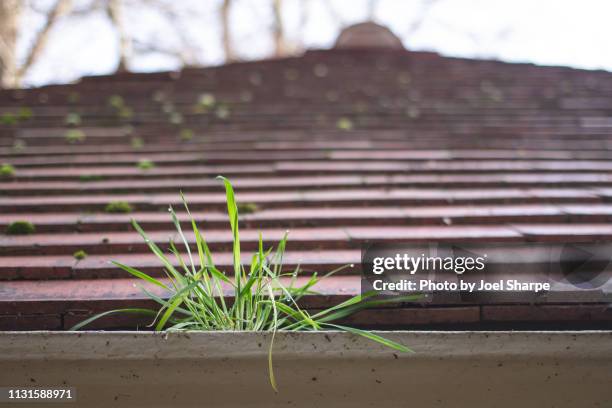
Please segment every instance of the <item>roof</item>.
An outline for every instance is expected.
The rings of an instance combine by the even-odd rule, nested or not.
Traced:
[[[37,231],[30,235],[0,235],[0,329],[60,329],[69,327],[93,312],[149,303],[126,275],[108,263],[112,258],[159,276],[163,271],[128,222],[133,217],[163,245],[173,233],[166,207],[179,202],[179,190],[184,191],[216,254],[216,263],[229,265],[230,236],[224,212],[224,191],[214,177],[221,174],[233,180],[239,201],[256,204],[256,211],[241,216],[241,236],[247,248],[254,248],[259,230],[270,244],[290,228],[287,262],[323,272],[347,263],[359,264],[361,243],[372,241],[507,241],[612,240],[612,73],[443,57],[433,53],[378,49],[310,51],[300,57],[185,70],[179,73],[121,74],[86,78],[75,84],[0,92],[0,114],[11,112],[0,126],[0,162],[14,165],[14,175],[0,180],[0,231],[16,220],[32,221]],[[607,305],[527,304],[433,304],[367,310],[354,316],[353,324],[380,327],[454,327],[538,324],[587,326],[611,324],[612,315]],[[314,309],[359,291],[359,267],[329,280],[309,302]],[[105,213],[107,203],[126,200],[135,210],[130,214]],[[124,316],[98,321],[98,327],[129,327],[135,320]],[[90,256],[77,261],[72,254],[82,249]]]

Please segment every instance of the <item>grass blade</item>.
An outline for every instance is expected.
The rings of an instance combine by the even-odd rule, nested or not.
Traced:
[[[401,344],[385,338],[368,331],[346,326],[338,325],[336,324],[326,323],[327,326],[333,327],[350,333],[355,334],[374,341],[383,345],[402,352],[411,353],[414,351]]]
[[[89,324],[98,319],[112,314],[119,313],[128,313],[143,314],[155,316],[157,312],[149,309],[133,308],[128,308],[124,309],[119,309],[107,311],[96,315],[89,318],[73,326],[70,330],[74,331],[79,330],[83,327]]]

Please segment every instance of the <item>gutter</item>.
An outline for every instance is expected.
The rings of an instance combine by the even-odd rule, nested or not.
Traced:
[[[570,407],[607,406],[612,400],[612,331],[451,332],[433,331],[379,332],[384,336],[410,346],[416,353],[402,354],[352,334],[337,332],[280,332],[276,335],[273,358],[279,393],[275,394],[268,383],[267,354],[270,334],[250,332],[189,332],[173,333],[135,332],[0,332],[0,386],[32,387],[67,386],[77,389],[78,401],[64,406],[108,407],[112,406],[141,407],[197,407],[354,406],[398,407],[402,406],[497,407]]]

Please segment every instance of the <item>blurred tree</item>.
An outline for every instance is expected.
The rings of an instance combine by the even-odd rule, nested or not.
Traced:
[[[282,0],[272,0],[272,13],[273,17],[272,26],[272,31],[274,47],[274,57],[280,57],[286,55],[288,48],[287,41],[286,41],[283,23],[282,8]]]
[[[222,45],[226,62],[233,62],[236,58],[232,42],[231,33],[230,18],[230,14],[231,0],[222,0],[222,3],[220,11],[221,19],[221,31]]]
[[[51,32],[58,20],[70,11],[72,7],[71,0],[57,0],[52,7],[47,10],[44,14],[45,22],[42,28],[37,32],[31,45],[22,63],[17,60],[17,51],[16,51],[20,20],[25,3],[21,0],[0,0],[0,86],[4,88],[19,87],[25,74],[38,60],[42,54],[47,43]]]
[[[441,0],[424,0],[420,2],[420,9],[418,9],[416,13],[404,34],[404,38],[410,39],[415,33],[419,31],[422,26],[428,19],[428,15],[435,4]]]
[[[281,57],[297,54],[308,47],[307,37],[311,35],[306,28],[309,23],[327,13],[334,29],[339,30],[360,20],[346,12],[346,7],[362,8],[361,19],[379,19],[384,5],[380,0],[355,1],[352,6],[328,0],[303,0],[295,1],[273,0],[80,0],[0,0],[0,87],[17,87],[37,74],[31,68],[41,60],[46,60],[44,51],[53,31],[57,28],[59,42],[80,24],[66,24],[77,19],[106,20],[108,30],[85,34],[98,37],[96,43],[108,45],[111,32],[116,45],[114,54],[100,55],[100,61],[112,66],[112,57],[116,58],[116,71],[139,69],[145,61],[162,61],[165,70],[187,66],[201,66],[206,63],[232,62],[240,59],[261,58],[266,56]],[[400,36],[409,41],[421,28],[425,21],[434,21],[429,10],[442,0],[415,0],[416,9],[406,19]],[[74,68],[75,76],[83,73],[83,68]],[[49,58],[58,47],[50,47]],[[70,61],[60,54],[61,61]],[[66,21],[58,27],[60,20]],[[34,29],[27,25],[37,25]]]
[[[21,4],[21,0],[6,0],[0,2],[0,87],[14,87],[17,83],[17,71],[16,50],[19,22],[22,9]]]
[[[125,27],[122,15],[122,0],[108,0],[106,3],[106,11],[113,26],[118,35],[119,41],[119,61],[117,71],[127,71],[129,66],[129,59],[131,56],[131,52],[132,44]]]
[[[75,1],[79,7],[73,7],[73,0],[55,0],[46,7],[41,7],[41,2],[33,0],[0,0],[0,88],[13,88],[20,87],[26,74],[41,58],[54,28],[63,17],[88,17],[101,10],[106,16],[117,36],[118,46],[118,62],[117,71],[129,70],[131,61],[135,53],[139,55],[155,53],[167,55],[178,59],[182,65],[199,65],[196,54],[191,45],[192,41],[186,36],[182,19],[177,10],[180,8],[179,3],[166,0],[89,0]],[[176,46],[165,46],[156,37],[147,40],[137,39],[137,33],[125,21],[125,12],[129,8],[133,12],[144,8],[157,11],[177,35],[180,44]],[[44,23],[34,36],[24,56],[19,56],[17,50],[20,31],[24,29],[22,20],[27,11],[43,17]],[[229,39],[229,27],[227,27],[228,45],[227,49],[231,51],[231,43]],[[227,59],[234,59],[234,54],[230,51]],[[224,0],[228,5],[231,0]]]
[[[190,27],[193,27],[194,23],[203,21],[207,4],[194,2],[171,0],[118,0],[123,3],[126,13],[132,16],[136,16],[144,13],[153,13],[163,21],[163,26],[153,28],[152,35],[148,35],[141,30],[136,30],[134,26],[130,24],[124,25],[123,36],[128,42],[127,50],[132,50],[130,44],[133,44],[133,55],[126,54],[130,59],[155,54],[166,56],[176,60],[180,66],[201,66],[202,47],[203,43],[197,38],[192,38],[190,34]],[[121,32],[118,26],[113,23],[116,31]]]

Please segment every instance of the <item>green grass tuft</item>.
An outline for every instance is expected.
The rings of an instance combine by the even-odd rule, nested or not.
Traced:
[[[26,235],[33,234],[36,230],[35,226],[31,222],[23,220],[19,220],[13,222],[9,224],[6,230],[6,235]]]
[[[178,112],[174,111],[169,113],[169,122],[174,125],[180,125],[184,123],[184,119],[182,114]]]
[[[354,126],[352,121],[349,118],[343,117],[337,120],[336,127],[341,130],[348,131],[352,130]]]
[[[25,121],[31,119],[33,116],[33,112],[31,108],[27,107],[21,107],[19,110],[18,115],[19,119],[23,121]]]
[[[81,125],[82,121],[81,116],[77,113],[69,113],[65,118],[65,123],[70,126],[77,126]]]
[[[117,115],[118,113],[119,118],[128,120],[133,118],[134,114],[133,109],[129,107],[122,107],[122,108],[118,110]]]
[[[229,118],[231,114],[230,110],[227,106],[221,105],[215,111],[215,116],[220,119],[224,120]]]
[[[181,129],[180,134],[180,139],[184,141],[188,141],[193,139],[194,135],[194,131],[188,128],[183,128],[185,129]]]
[[[133,211],[133,207],[127,202],[123,201],[113,201],[115,202],[110,202],[105,208],[105,212],[108,213],[130,213]]]
[[[136,136],[131,139],[131,147],[134,149],[140,149],[144,147],[144,142],[143,138]]]
[[[25,151],[27,145],[25,141],[21,139],[16,139],[13,144],[12,148],[14,152],[19,153]]]
[[[76,250],[78,251],[74,252],[73,257],[77,260],[81,260],[85,259],[88,255],[86,251],[82,250]]]
[[[216,99],[214,95],[210,93],[204,93],[199,96],[198,101],[198,105],[205,108],[210,108],[214,107],[216,103]]]
[[[18,118],[15,114],[8,112],[0,116],[0,123],[4,125],[10,126],[15,125],[18,123]]]
[[[102,175],[92,174],[83,174],[79,175],[79,180],[83,182],[99,181],[104,179]]]
[[[178,331],[189,330],[212,331],[251,331],[271,333],[271,340],[268,350],[268,368],[271,385],[276,391],[277,387],[273,371],[272,356],[275,335],[277,331],[315,331],[329,329],[346,331],[361,336],[402,352],[410,352],[406,346],[366,331],[339,325],[334,322],[365,308],[419,299],[419,295],[401,296],[390,299],[375,299],[376,291],[358,295],[328,309],[310,312],[300,307],[300,300],[312,293],[320,279],[315,272],[303,284],[298,284],[296,278],[305,274],[298,268],[288,271],[283,266],[287,237],[286,234],[275,248],[264,248],[263,239],[260,234],[258,249],[253,255],[242,258],[238,224],[239,206],[236,202],[232,185],[227,179],[220,177],[225,187],[228,213],[233,239],[233,269],[224,272],[215,266],[210,250],[189,210],[186,199],[181,195],[185,210],[191,221],[190,240],[186,237],[176,212],[170,207],[170,215],[177,233],[178,244],[170,240],[170,254],[166,254],[146,233],[134,219],[132,224],[158,259],[162,268],[166,271],[168,279],[163,281],[117,261],[112,263],[148,285],[156,286],[166,293],[161,297],[143,288],[144,293],[159,305],[158,310],[148,309],[133,309],[111,310],[86,319],[71,329],[77,330],[102,317],[115,313],[133,313],[153,316],[152,325],[156,331]],[[347,267],[330,272],[327,276]],[[241,263],[243,259],[248,260],[246,264]],[[228,289],[233,293],[227,297]],[[183,248],[180,252],[177,245]]]
[[[138,168],[142,170],[148,170],[154,168],[155,166],[154,162],[150,161],[152,160],[145,159],[141,159],[138,163]]]
[[[86,139],[86,135],[85,134],[82,130],[78,129],[71,129],[67,130],[64,136],[66,141],[70,143],[78,143],[82,142]]]
[[[420,109],[416,106],[411,106],[406,109],[406,115],[411,119],[416,119],[420,117],[421,113]]]
[[[160,90],[158,90],[154,92],[151,97],[154,102],[156,102],[160,103],[164,101],[166,97],[166,96],[164,92]]]
[[[11,164],[3,163],[5,164],[0,165],[0,177],[6,178],[14,176],[15,172],[15,168]]]
[[[124,98],[119,95],[111,95],[108,100],[108,105],[118,110],[124,107],[125,105]]]
[[[79,102],[80,98],[80,94],[77,92],[72,92],[68,95],[67,99],[68,103],[73,104],[75,104]]]

